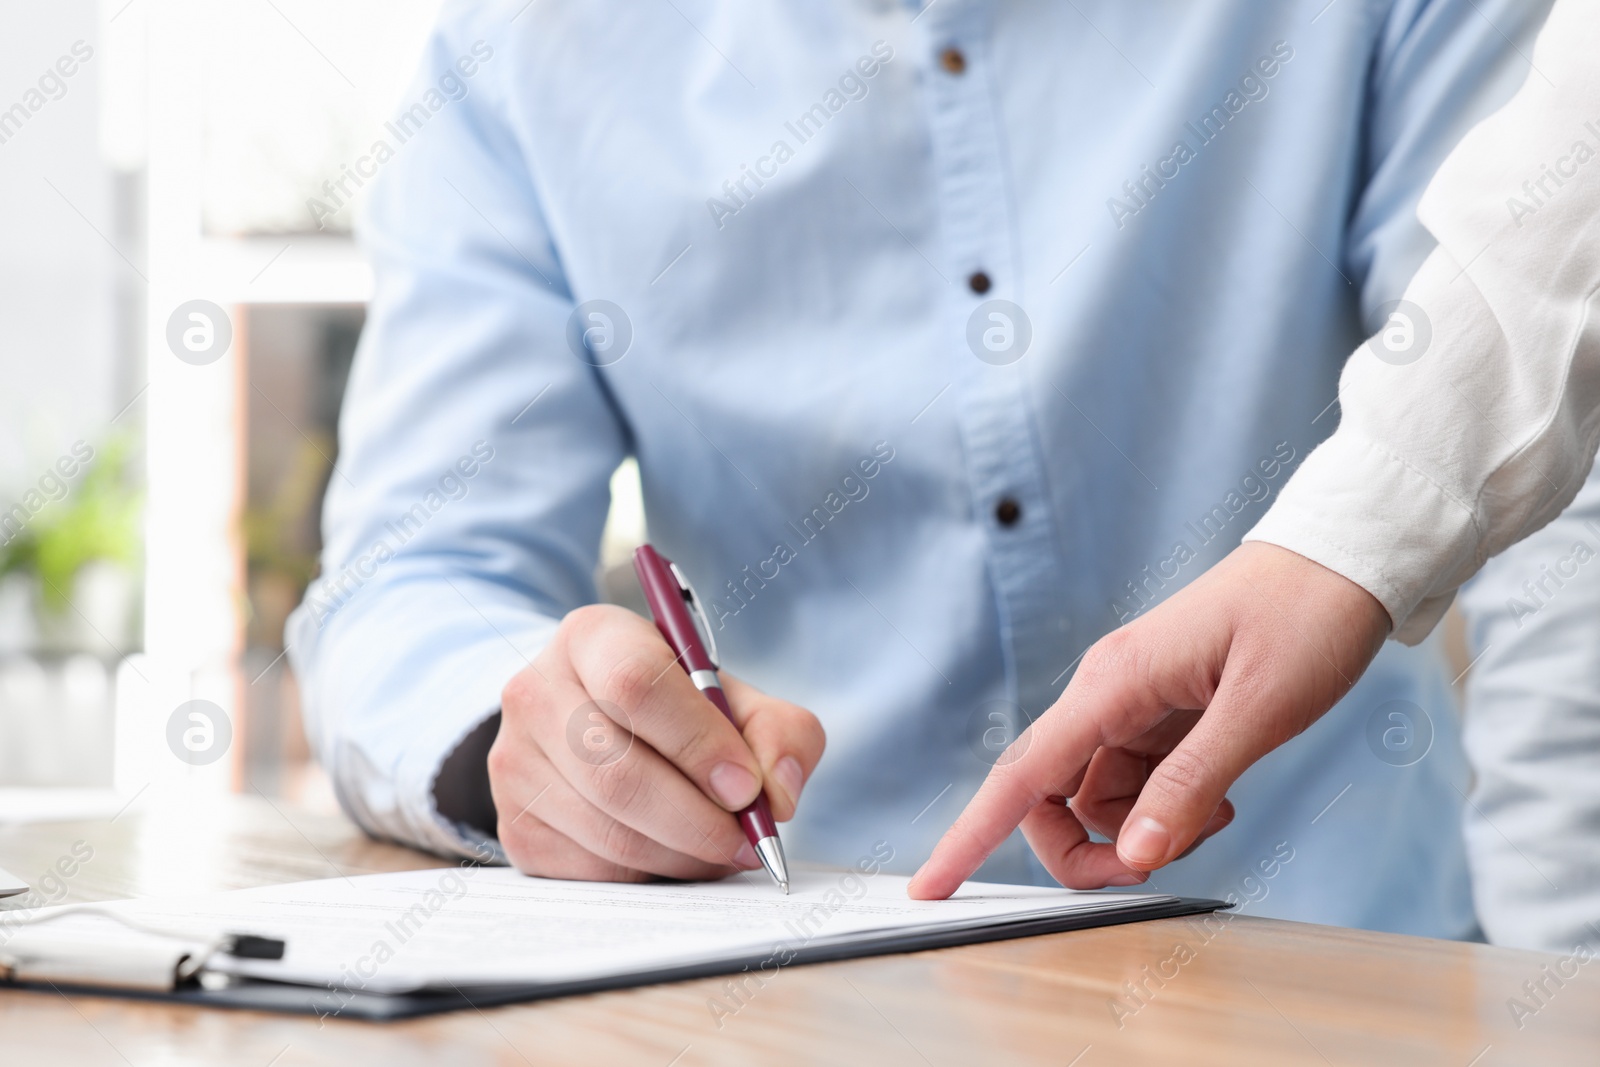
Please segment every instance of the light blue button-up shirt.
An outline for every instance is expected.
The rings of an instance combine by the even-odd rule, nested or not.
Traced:
[[[349,811],[370,831],[442,850],[465,850],[473,833],[440,817],[431,788],[445,754],[497,708],[501,686],[541,648],[564,613],[596,598],[594,574],[611,473],[628,454],[639,459],[651,540],[681,565],[710,604],[725,669],[817,712],[830,743],[785,839],[793,858],[844,863],[886,840],[900,870],[916,868],[1021,722],[1048,709],[1086,647],[1222,558],[1333,422],[1336,375],[1381,303],[1397,297],[1432,243],[1413,215],[1416,198],[1447,149],[1527,75],[1520,53],[1548,6],[1526,0],[933,2],[510,2],[449,6],[396,121],[354,170],[376,175],[363,228],[378,284],[344,407],[338,467],[327,499],[324,568],[288,634],[315,745]],[[1238,898],[1254,913],[1452,937],[1475,929],[1459,822],[1465,776],[1447,670],[1436,647],[1388,647],[1343,703],[1239,781],[1235,824],[1152,881],[1163,891]],[[990,879],[1047,880],[1017,836],[983,870]]]

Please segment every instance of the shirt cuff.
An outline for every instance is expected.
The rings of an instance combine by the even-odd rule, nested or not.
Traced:
[[[1299,554],[1355,582],[1378,599],[1392,618],[1395,638],[1405,644],[1420,644],[1448,609],[1459,583],[1453,575],[1470,575],[1482,562],[1478,555],[1482,536],[1473,509],[1431,478],[1381,446],[1342,428],[1310,454],[1280,493],[1278,499],[1243,540],[1271,543]]]
[[[303,605],[291,617],[289,628],[297,671],[305,681],[308,728],[345,811],[370,834],[443,855],[503,863],[503,855],[491,832],[440,812],[434,785],[448,758],[500,708],[502,687],[547,643],[555,628],[554,622],[524,611],[514,620],[508,608],[485,595],[479,599],[502,623],[486,627],[476,612],[451,615],[426,599],[396,598],[382,607],[385,618],[404,630],[425,631],[429,610],[437,627],[430,632],[437,659],[424,670],[397,677],[390,653],[376,654],[384,635],[359,626],[349,636],[362,638],[354,643],[316,632],[316,625]],[[417,652],[409,648],[400,653],[402,660]]]
[[[392,794],[384,787],[385,769],[371,765],[365,744],[352,738],[335,743],[344,750],[334,755],[336,785],[347,812],[372,833],[441,855],[471,858],[484,862],[505,862],[495,836],[441,814],[435,798],[435,783],[449,756],[490,717],[499,713],[502,687],[525,662],[517,655],[513,664],[507,657],[516,650],[503,644],[456,650],[432,675],[441,685],[428,685],[438,699],[427,701],[427,713],[412,716],[406,728],[411,735],[399,752],[392,779]]]

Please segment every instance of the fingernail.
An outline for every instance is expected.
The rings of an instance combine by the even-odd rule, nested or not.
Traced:
[[[751,843],[745,842],[734,856],[735,865],[743,869],[752,870],[761,867],[761,862]]]
[[[709,774],[709,782],[716,797],[729,810],[741,809],[752,801],[758,789],[758,781],[752,773],[743,767],[729,762],[723,762],[716,765]]]
[[[1118,855],[1127,862],[1140,865],[1158,865],[1166,859],[1171,843],[1171,835],[1162,824],[1146,816],[1141,816],[1124,826],[1118,837],[1117,844]]]
[[[797,759],[792,756],[785,756],[774,766],[772,774],[781,788],[787,793],[791,801],[797,802],[803,785],[803,771]]]
[[[1148,876],[1143,874],[1125,874],[1114,877],[1106,882],[1107,887],[1126,887],[1143,884],[1146,880]]]

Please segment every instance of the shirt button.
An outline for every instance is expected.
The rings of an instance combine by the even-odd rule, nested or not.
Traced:
[[[961,50],[955,47],[947,47],[938,55],[940,66],[948,73],[952,75],[962,75],[966,68],[966,60]]]
[[[977,271],[970,275],[967,281],[970,289],[974,293],[980,295],[987,293],[991,287],[991,280],[985,272]]]
[[[1007,497],[1000,499],[995,508],[995,518],[1002,527],[1012,527],[1020,520],[1022,511],[1019,503],[1013,498]]]

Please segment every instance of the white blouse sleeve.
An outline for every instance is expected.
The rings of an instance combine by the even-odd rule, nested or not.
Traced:
[[[1340,381],[1341,418],[1337,431],[1311,454],[1246,539],[1277,544],[1326,566],[1368,589],[1390,612],[1398,640],[1419,643],[1442,616],[1458,589],[1492,556],[1547,524],[1571,502],[1590,470],[1600,439],[1600,61],[1600,0],[1559,0],[1535,47],[1529,79],[1509,104],[1472,130],[1447,159],[1423,196],[1418,216],[1439,242],[1375,337],[1349,358]]]

